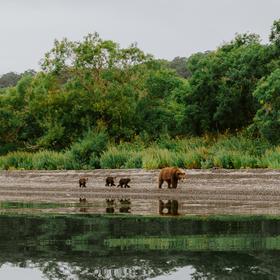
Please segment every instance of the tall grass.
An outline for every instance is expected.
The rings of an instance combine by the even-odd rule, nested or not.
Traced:
[[[264,140],[260,139],[254,139],[243,135],[231,136],[227,136],[223,135],[216,138],[212,137],[196,137],[180,139],[171,139],[166,136],[153,143],[146,143],[141,141],[137,141],[133,143],[123,143],[116,145],[108,142],[108,138],[106,134],[98,133],[89,133],[80,141],[72,145],[69,150],[64,152],[42,151],[33,154],[25,152],[13,152],[0,157],[0,169],[64,169],[125,168],[138,168],[153,169],[162,168],[166,166],[175,166],[183,168],[208,168],[217,167],[230,169],[251,168],[273,168],[280,169],[280,147],[274,147]]]
[[[75,169],[75,162],[65,153],[56,152],[52,151],[41,151],[36,153],[18,152],[14,152],[9,154],[5,156],[0,157],[0,169],[10,169],[29,170],[36,169],[41,170],[43,169],[48,170],[71,169]]]
[[[89,131],[81,140],[73,144],[68,152],[68,154],[73,160],[80,169],[85,169],[100,168],[100,163],[99,158],[102,152],[106,149],[108,142],[108,135],[104,132],[97,132]]]
[[[260,166],[264,168],[280,169],[280,146],[279,146],[272,149],[266,151],[264,155],[261,157],[260,162]]]
[[[259,162],[258,158],[249,154],[245,152],[239,151],[222,150],[213,155],[213,162],[214,166],[222,168],[230,169],[251,168],[255,168],[259,167]]]
[[[150,169],[162,168],[168,166],[172,166],[174,165],[175,157],[175,152],[170,151],[167,149],[163,149],[155,146],[147,149],[142,152],[143,166],[143,168]]]
[[[102,154],[100,158],[100,162],[101,168],[110,169],[110,168],[114,168],[118,169],[121,168],[125,168],[126,164],[128,161],[130,157],[130,151],[128,150],[119,149],[116,147],[110,147],[109,149]]]
[[[43,169],[48,170],[54,170],[59,169],[57,170],[66,169],[73,169],[74,165],[73,159],[70,158],[67,153],[62,153],[51,151],[41,151],[39,152],[34,154],[32,159],[33,169],[37,169],[39,170]]]
[[[8,154],[0,157],[0,169],[5,169],[3,170],[12,169],[26,169],[28,170],[33,169],[33,154],[26,152],[12,152]]]

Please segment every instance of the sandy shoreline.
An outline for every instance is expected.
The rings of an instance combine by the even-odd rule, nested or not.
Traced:
[[[158,189],[157,182],[159,170],[148,171],[139,169],[119,170],[70,171],[0,171],[0,201],[44,202],[77,203],[81,197],[86,199],[89,204],[99,206],[90,210],[100,213],[106,209],[106,199],[113,199],[117,201],[123,199],[130,199],[132,213],[158,213],[158,200],[177,200],[179,204],[179,212],[183,214],[266,214],[280,215],[280,171],[263,169],[233,170],[185,170],[187,174],[187,179],[179,183],[178,189],[167,189],[165,184],[163,189]],[[110,175],[116,176],[117,180],[122,177],[131,177],[131,189],[124,189],[113,187],[105,187],[105,178]],[[86,175],[89,179],[86,189],[79,188],[78,181],[80,175]]]

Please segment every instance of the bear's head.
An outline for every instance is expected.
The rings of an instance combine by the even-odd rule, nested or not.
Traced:
[[[183,170],[179,169],[176,171],[176,175],[177,179],[182,180],[186,178],[186,174]]]

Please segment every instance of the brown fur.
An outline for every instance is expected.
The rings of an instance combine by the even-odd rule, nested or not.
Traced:
[[[129,188],[131,187],[127,184],[130,182],[130,178],[122,178],[119,180],[119,184],[116,186],[119,187],[119,185],[122,189],[124,187],[125,188]]]
[[[162,215],[178,215],[178,201],[176,200],[168,200],[168,202],[162,201],[164,200],[159,200],[159,214]]]
[[[176,167],[166,167],[161,170],[159,176],[159,188],[162,188],[162,185],[165,180],[168,184],[168,188],[177,188],[178,181],[181,179],[185,178],[186,174],[183,171]]]
[[[115,178],[110,176],[106,178],[106,182],[105,186],[115,186],[114,179]]]
[[[85,177],[81,177],[80,179],[79,177],[79,187],[86,187],[86,184],[88,180],[89,179]]]

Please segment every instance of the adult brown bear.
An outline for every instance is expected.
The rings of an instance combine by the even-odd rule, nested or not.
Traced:
[[[159,176],[159,188],[162,188],[162,185],[165,180],[168,184],[168,188],[177,188],[178,180],[185,178],[186,175],[185,172],[176,167],[166,167],[161,170]]]

